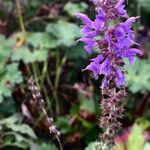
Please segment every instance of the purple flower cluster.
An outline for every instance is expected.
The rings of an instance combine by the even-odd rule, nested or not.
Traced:
[[[124,60],[127,59],[129,60],[130,64],[134,64],[135,56],[142,53],[138,48],[133,48],[133,45],[138,44],[134,40],[134,33],[132,29],[132,25],[138,17],[132,17],[128,18],[125,22],[119,23],[112,26],[111,23],[114,19],[118,20],[120,18],[127,18],[127,13],[125,9],[125,5],[123,4],[126,0],[92,0],[96,7],[96,16],[94,22],[85,15],[81,13],[76,14],[77,17],[83,20],[84,24],[81,31],[84,37],[78,40],[85,43],[84,47],[87,53],[91,54],[95,49],[99,52],[97,56],[91,59],[91,63],[83,70],[89,70],[93,72],[95,79],[98,79],[99,75],[104,75],[104,79],[102,83],[101,89],[102,97],[101,102],[102,116],[100,120],[99,126],[106,130],[100,137],[104,144],[102,150],[106,150],[110,149],[109,146],[113,144],[113,139],[118,129],[120,129],[121,125],[119,121],[123,115],[123,108],[122,104],[123,100],[122,99],[126,96],[125,85],[126,84],[124,67],[125,63]]]
[[[111,26],[109,25],[112,20],[122,17],[127,17],[127,13],[125,9],[124,10],[125,5],[123,5],[123,4],[125,0],[93,0],[93,2],[96,6],[97,13],[94,21],[90,20],[85,14],[79,13],[76,14],[77,17],[83,20],[84,24],[81,31],[83,35],[82,39],[77,40],[85,43],[84,47],[87,53],[93,53],[91,52],[95,49],[99,49],[99,53],[97,57],[92,59],[91,58],[91,62],[85,69],[85,70],[89,70],[93,72],[95,79],[98,79],[98,75],[102,75],[101,74],[105,75],[105,78],[103,83],[105,88],[107,88],[109,83],[108,83],[111,79],[115,81],[117,87],[119,88],[123,86],[125,86],[125,72],[121,69],[124,64],[124,58],[130,59],[129,60],[132,65],[134,62],[135,57],[137,54],[141,54],[140,50],[139,50],[135,48],[131,48],[133,44],[137,44],[134,41],[134,33],[131,28],[132,25],[138,17],[132,17],[128,19],[123,23],[119,23],[115,25]]]

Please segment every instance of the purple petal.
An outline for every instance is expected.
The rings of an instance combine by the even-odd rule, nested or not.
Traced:
[[[104,28],[106,17],[105,19],[105,14],[102,9],[99,9],[98,11],[98,15],[96,15],[96,18],[93,24],[93,26],[96,30],[100,31]]]
[[[106,58],[104,62],[103,60],[103,64],[102,62],[100,69],[100,74],[103,74],[107,76],[109,74],[110,74],[111,71],[110,66],[110,61],[107,57],[107,60]]]
[[[89,45],[85,45],[84,48],[85,49],[87,53],[91,54],[92,52],[92,47]]]
[[[84,38],[79,39],[78,41],[84,42],[86,45],[84,46],[85,50],[89,53],[92,53],[92,48],[97,45],[97,42],[95,40],[88,38],[82,37]]]
[[[80,13],[76,13],[75,15],[78,19],[79,18],[83,20],[85,24],[90,25],[92,24],[92,21],[84,14]]]
[[[91,59],[91,61],[94,61],[100,64],[104,59],[105,58],[101,55],[99,55],[96,57]]]
[[[125,85],[126,81],[125,82],[125,77],[121,70],[119,69],[117,69],[116,74],[116,83],[118,88],[120,88],[120,87]]]
[[[96,46],[97,44],[98,43],[94,40],[90,38],[89,38],[84,37],[78,40],[79,41],[83,42],[92,46]]]
[[[124,56],[125,57],[129,59],[130,64],[133,64],[135,61],[135,55],[139,54],[143,54],[142,53],[139,49],[133,48],[130,49],[125,51]]]
[[[108,87],[108,80],[105,79],[103,82],[103,87],[106,88]]]
[[[134,55],[138,54],[142,55],[142,54],[141,50],[135,48],[131,48],[130,50],[132,54],[133,52]]]
[[[117,2],[116,8],[121,6],[124,2],[126,0],[119,0],[118,4]]]
[[[109,33],[108,32],[105,34],[107,45],[108,43],[108,47],[112,46],[111,45],[111,41]]]
[[[98,55],[98,56],[90,60],[93,61],[83,70],[88,70],[92,71],[95,78],[96,79],[98,79],[98,76],[100,67],[100,63],[103,61],[104,57],[102,55]]]
[[[124,25],[128,27],[131,27],[132,23],[134,23],[136,19],[140,18],[138,17],[131,17],[125,21]]]
[[[127,15],[127,13],[125,9],[123,8],[126,6],[123,5],[117,8],[117,14],[122,17],[128,16]]]
[[[83,27],[81,31],[82,34],[87,37],[93,37],[97,35],[97,32],[95,31],[90,31],[92,30],[88,27],[90,26],[83,26]]]
[[[129,56],[128,58],[131,65],[134,64],[135,61],[135,57],[133,56]]]
[[[115,33],[116,38],[123,38],[124,37],[126,33],[125,32],[121,26],[118,26],[117,28],[116,26]]]
[[[91,62],[84,70],[88,70],[92,71],[95,78],[96,79],[98,79],[99,69],[99,64],[95,62]]]

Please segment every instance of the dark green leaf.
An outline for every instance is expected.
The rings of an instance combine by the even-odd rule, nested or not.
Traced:
[[[80,37],[81,37],[80,30],[80,28],[75,24],[67,22],[64,20],[60,20],[56,23],[51,23],[47,25],[46,30],[48,32],[54,36],[56,39],[57,37],[58,43],[57,42],[58,46],[63,46],[61,45],[67,46],[71,46],[75,44],[75,40]]]
[[[78,4],[72,3],[73,2],[68,2],[65,6],[64,8],[66,12],[67,10],[68,14],[72,16],[76,14],[75,13],[79,12],[83,12],[87,9],[88,5],[86,3],[82,2]]]

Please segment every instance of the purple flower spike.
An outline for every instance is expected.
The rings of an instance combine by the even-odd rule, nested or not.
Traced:
[[[126,83],[126,75],[124,69],[125,62],[124,61],[125,58],[129,60],[130,64],[134,63],[136,55],[141,55],[141,51],[137,48],[133,48],[133,44],[137,44],[134,40],[134,32],[131,27],[132,25],[139,17],[132,17],[128,18],[125,22],[116,24],[110,27],[110,21],[117,19],[117,20],[121,17],[127,17],[127,13],[125,9],[125,5],[124,4],[125,0],[92,0],[96,7],[96,18],[92,21],[85,15],[77,12],[76,16],[82,20],[83,20],[84,24],[81,31],[84,37],[78,40],[85,43],[84,49],[89,53],[92,53],[93,48],[97,48],[99,53],[96,58],[91,59],[91,63],[83,70],[90,70],[95,78],[96,80],[101,75],[105,76],[104,77],[101,88],[102,92],[101,108],[103,116],[101,118],[99,126],[107,131],[100,136],[100,140],[104,143],[105,147],[101,148],[103,150],[108,150],[112,148],[113,144],[113,139],[117,131],[117,129],[121,128],[121,123],[117,120],[122,117],[123,111],[122,100],[126,95],[125,89]]]

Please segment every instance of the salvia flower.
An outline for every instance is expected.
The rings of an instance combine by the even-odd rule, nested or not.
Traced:
[[[110,20],[115,19],[119,17],[123,17],[126,16],[125,5],[123,5],[124,0],[119,0],[121,1],[115,0],[104,0],[106,1],[100,0],[93,0],[94,5],[95,4],[97,8],[97,12],[96,17],[94,21],[91,21],[86,15],[81,13],[77,13],[76,16],[82,20],[83,20],[84,24],[81,31],[83,35],[82,39],[77,40],[85,43],[84,49],[89,53],[92,53],[93,49],[96,48],[100,48],[100,53],[97,59],[96,58],[91,60],[91,63],[87,66],[85,70],[89,70],[93,72],[95,78],[97,79],[99,74],[100,75],[102,74],[108,77],[112,75],[112,73],[114,74],[117,87],[124,86],[125,84],[125,79],[123,71],[122,73],[118,61],[124,61],[124,58],[130,59],[129,60],[132,65],[134,62],[135,57],[137,54],[141,54],[141,51],[137,49],[130,47],[134,44],[136,44],[134,41],[134,33],[132,29],[131,30],[132,25],[138,17],[132,17],[128,19],[123,23],[119,23],[111,27],[108,26]],[[94,37],[101,36],[104,35],[103,39],[98,39]],[[97,60],[99,57],[103,58],[103,61]],[[120,70],[120,74],[122,77],[118,76],[118,70]],[[121,78],[122,80],[122,84],[118,83]]]
[[[93,21],[84,14],[80,13],[76,13],[76,17],[81,19],[84,24],[81,28],[81,32],[84,36],[78,40],[85,44],[84,48],[86,52],[91,54],[96,48],[99,52],[96,57],[90,60],[92,62],[83,70],[90,70],[95,78],[98,79],[99,75],[104,75],[104,79],[101,86],[102,98],[101,106],[103,114],[100,123],[100,127],[106,128],[106,132],[101,136],[101,140],[105,141],[105,147],[109,142],[109,144],[113,143],[113,138],[117,130],[121,127],[121,123],[117,120],[122,117],[123,108],[121,104],[123,99],[126,95],[125,89],[126,80],[125,76],[126,76],[124,68],[125,62],[123,61],[127,58],[132,65],[135,60],[135,56],[142,53],[139,49],[133,47],[133,45],[138,44],[134,40],[134,32],[132,28],[133,23],[139,18],[137,17],[132,17],[128,18],[125,22],[118,23],[112,26],[110,24],[111,21],[116,19],[117,20],[121,17],[127,18],[127,13],[125,9],[125,0],[91,0],[94,4],[96,8],[96,15]]]

